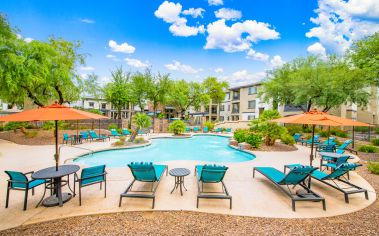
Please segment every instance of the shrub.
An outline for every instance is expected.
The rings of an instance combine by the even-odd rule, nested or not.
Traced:
[[[186,126],[184,122],[181,120],[176,120],[170,124],[169,127],[169,131],[174,133],[176,135],[183,134],[185,131]]]
[[[377,137],[376,139],[372,139],[371,142],[373,145],[378,146],[379,146],[379,140]]]
[[[368,162],[368,163],[367,167],[370,172],[374,174],[379,175],[379,162]]]
[[[303,132],[306,133],[311,133],[312,131],[312,127],[310,126],[303,126],[302,129]]]
[[[204,124],[204,126],[208,128],[209,131],[213,130],[215,125],[215,124],[209,121],[206,121]]]
[[[144,142],[145,141],[144,138],[140,137],[138,139],[137,137],[134,141],[135,144],[139,144]]]
[[[25,122],[9,122],[4,125],[4,130],[7,131],[12,130],[16,130],[22,128],[23,128],[28,124]]]
[[[120,140],[119,140],[114,143],[112,144],[115,146],[121,146],[125,145],[125,142],[124,142]]]
[[[322,137],[328,137],[328,130],[321,130],[321,131],[317,133]]]
[[[358,151],[368,153],[377,153],[379,150],[377,147],[369,145],[361,145],[363,146],[359,147]]]
[[[282,134],[281,136],[281,140],[284,144],[288,145],[292,145],[296,143],[294,137],[289,134]]]
[[[339,137],[346,138],[348,137],[348,133],[345,131],[338,129],[331,129],[330,132],[331,135],[334,135]]]
[[[293,135],[297,133],[301,133],[302,131],[302,127],[300,126],[286,126],[286,128],[289,134],[292,135]]]
[[[379,127],[376,127],[375,129],[375,133],[378,134],[379,134]]]
[[[251,121],[250,126],[252,127],[249,129],[255,133],[261,133],[265,140],[265,144],[268,146],[271,146],[275,144],[276,139],[279,139],[283,133],[286,133],[287,131],[284,127],[280,126],[275,122],[271,122],[272,119],[275,119],[280,117],[279,112],[276,110],[265,110],[259,117],[258,119],[254,120]]]
[[[53,121],[48,121],[44,122],[44,123],[42,127],[43,130],[51,130],[55,128],[55,122]],[[62,121],[58,121],[58,125],[59,129],[68,129],[70,126],[71,125]]]
[[[249,131],[245,129],[237,129],[234,133],[234,140],[235,140],[239,143],[245,142],[246,138],[249,133]]]
[[[38,132],[36,131],[28,131],[24,133],[25,137],[28,138],[33,138],[37,136],[38,134]]]
[[[245,142],[251,145],[252,147],[256,149],[260,147],[262,143],[262,135],[260,134],[254,133],[251,133],[247,134],[245,138]]]
[[[357,132],[368,132],[369,131],[369,127],[358,127],[360,126],[356,127],[353,129]]]
[[[166,118],[166,114],[165,113],[162,113],[158,114],[157,118],[159,119],[163,119]]]
[[[115,129],[116,129],[119,127],[115,124],[111,124],[109,125],[108,126],[108,130]]]
[[[0,132],[4,130],[4,126],[2,125],[0,125]]]

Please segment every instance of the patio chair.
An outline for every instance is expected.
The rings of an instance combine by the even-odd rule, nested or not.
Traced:
[[[79,133],[82,135],[82,139],[87,140],[85,141],[90,140],[91,142],[91,138],[89,137],[89,133],[84,131]]]
[[[208,133],[209,131],[208,127],[206,126],[204,127],[203,128],[203,133]]]
[[[307,186],[305,182],[309,177],[317,168],[309,166],[305,166],[299,165],[294,168],[287,174],[284,173],[274,168],[270,167],[254,167],[253,172],[253,177],[255,177],[255,171],[257,171],[263,175],[269,180],[277,186],[281,190],[291,198],[292,202],[292,210],[294,211],[296,210],[295,205],[297,201],[301,201],[322,202],[323,210],[326,210],[325,198],[314,192]],[[298,191],[294,192],[290,190],[296,186],[300,186],[305,193]],[[282,187],[286,186],[287,188]]]
[[[345,162],[336,167],[331,173],[326,173],[322,171],[317,170],[313,172],[311,176],[312,178],[321,182],[343,193],[345,198],[345,202],[349,204],[349,194],[362,193],[362,191],[365,195],[365,197],[368,201],[368,192],[367,190],[353,184],[346,179],[345,179],[344,175],[362,165],[353,163],[347,163]],[[342,183],[347,185],[349,187],[348,188],[341,186],[338,185],[338,183]],[[309,185],[310,187],[310,183],[309,181]]]
[[[63,144],[68,144],[69,140],[71,143],[72,139],[71,137],[68,137],[70,136],[66,133],[64,133],[63,136]]]
[[[218,133],[222,133],[222,129],[223,128],[219,127],[215,129],[215,132]]]
[[[188,127],[186,127],[185,130],[186,133],[188,133],[192,130]]]
[[[90,130],[89,133],[89,134],[91,138],[91,140],[99,140],[106,141],[104,140],[109,139],[110,141],[110,137],[109,136],[101,135],[97,135],[97,134],[94,130]]]
[[[301,133],[295,133],[293,136],[294,139],[296,143],[299,142],[300,138],[302,135]]]
[[[198,188],[197,203],[197,209],[199,206],[199,198],[212,199],[226,199],[230,201],[230,209],[232,209],[232,196],[230,196],[228,191],[223,181],[225,175],[228,167],[224,166],[212,165],[197,165],[195,168],[195,175],[197,175]],[[204,185],[209,183],[221,183],[222,187],[222,192],[204,192]]]
[[[347,162],[350,157],[349,155],[345,155],[343,156],[342,156],[337,159],[329,158],[326,156],[322,156],[321,158],[320,169],[323,165],[324,166],[328,169],[328,168],[335,169],[342,164]],[[326,161],[326,163],[323,162]]]
[[[330,145],[324,144],[320,144],[320,145],[316,147],[316,152],[334,152],[335,150],[336,145],[334,144],[328,144]]]
[[[95,184],[100,184],[100,191],[102,188],[102,184],[104,181],[104,196],[106,199],[106,176],[107,172],[105,170],[105,165],[100,165],[98,166],[90,167],[82,169],[80,179],[76,173],[75,172],[74,179],[74,197],[76,194],[75,189],[76,183],[80,184],[79,185],[79,204],[81,207],[81,188]]]
[[[133,162],[127,165],[130,169],[134,178],[133,180],[126,189],[120,196],[119,207],[121,207],[122,199],[123,197],[138,198],[145,198],[153,200],[152,204],[152,208],[154,209],[155,203],[155,193],[165,170],[167,176],[167,169],[168,169],[167,165],[155,165],[152,163],[146,163],[142,162],[138,163],[137,162]],[[133,191],[132,188],[133,184],[137,181],[147,183],[151,183],[151,190],[137,190]]]
[[[199,127],[194,127],[193,130],[193,132],[196,132],[194,133],[199,132]]]
[[[307,147],[307,145],[311,145],[312,141],[312,136],[311,138],[307,140],[305,139],[304,139],[298,141],[303,145],[304,143]],[[316,134],[315,136],[314,134],[314,141],[313,143],[317,145],[319,142],[320,135]]]
[[[6,201],[5,208],[8,208],[9,202],[9,198],[10,190],[16,190],[23,191],[25,192],[24,199],[24,203],[23,210],[25,211],[27,208],[28,193],[31,188],[32,191],[32,195],[34,195],[34,188],[40,185],[45,184],[45,190],[43,191],[46,191],[46,186],[47,180],[28,180],[30,179],[26,176],[30,174],[30,175],[34,173],[33,171],[31,172],[24,173],[15,171],[5,171],[5,173],[10,177],[7,181],[7,186]],[[38,202],[37,207],[39,204]]]
[[[111,134],[110,136],[115,137],[119,137],[123,135],[119,133],[118,133],[116,129],[112,129],[110,130]]]
[[[226,128],[225,132],[228,133],[229,133],[233,130],[230,128]]]
[[[355,150],[351,148],[349,148],[349,146],[353,141],[350,139],[347,140],[342,144],[341,145],[336,147],[337,149],[341,149],[346,151],[347,150],[351,152],[352,153],[358,154],[359,153]]]
[[[130,131],[128,129],[124,128],[122,130],[122,134],[125,135],[131,135]]]
[[[345,150],[341,149],[337,149],[335,150],[337,154],[344,154],[345,152]]]

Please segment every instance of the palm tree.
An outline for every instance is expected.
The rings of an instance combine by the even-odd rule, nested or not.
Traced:
[[[133,142],[138,134],[139,130],[141,129],[148,128],[152,125],[151,120],[151,119],[147,114],[143,113],[138,113],[134,115],[133,120],[133,124],[135,127],[135,128],[132,132],[129,142]]]

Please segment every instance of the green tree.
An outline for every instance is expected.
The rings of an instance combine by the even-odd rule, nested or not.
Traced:
[[[172,122],[169,126],[169,131],[174,133],[175,135],[179,135],[184,133],[185,131],[186,126],[184,122],[181,120],[176,120]]]
[[[106,84],[103,91],[105,99],[113,105],[117,111],[117,116],[119,120],[119,127],[121,127],[121,110],[125,108],[129,103],[131,98],[130,97],[130,85],[129,87],[130,74],[123,71],[122,67],[119,67],[115,69],[115,70],[111,72],[112,77],[112,81]]]
[[[87,78],[83,80],[81,88],[81,92],[82,96],[90,96],[96,99],[100,98],[102,95],[102,89],[98,81],[98,76],[94,73],[90,73],[92,74],[88,74]]]
[[[154,116],[153,123],[154,123],[157,111],[158,105],[160,105],[164,108],[165,104],[167,104],[168,98],[168,92],[170,89],[172,82],[170,79],[168,74],[163,75],[159,74],[156,76],[154,76],[147,91],[147,99],[151,102],[153,106]]]
[[[135,129],[133,130],[129,140],[131,142],[133,142],[138,134],[139,130],[142,129],[149,128],[151,125],[151,119],[147,114],[143,113],[138,113],[134,115],[133,119],[133,123],[135,127]]]
[[[198,110],[202,105],[208,104],[210,100],[210,96],[206,92],[205,88],[201,83],[193,82],[188,82],[184,80],[180,80],[174,82],[169,92],[169,103],[173,105],[179,112],[181,116],[184,116],[186,112],[191,106]]]
[[[223,101],[225,97],[226,92],[225,92],[229,87],[228,83],[224,81],[218,81],[216,77],[208,77],[203,83],[204,86],[207,94],[208,94],[210,98],[213,102],[217,103],[218,107],[219,107],[217,116],[217,120],[219,120],[220,114],[220,110],[221,104]]]
[[[132,102],[140,107],[141,111],[143,112],[145,108],[149,88],[151,88],[153,83],[153,76],[150,69],[146,69],[144,73],[138,72],[135,73],[131,76],[130,87],[131,88],[130,93]]]

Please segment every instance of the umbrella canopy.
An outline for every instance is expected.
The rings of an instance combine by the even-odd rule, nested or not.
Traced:
[[[312,166],[313,157],[314,139],[315,125],[328,126],[370,126],[372,125],[361,122],[336,116],[330,115],[324,112],[315,109],[311,111],[300,114],[287,117],[280,118],[272,120],[272,121],[280,123],[297,124],[303,124],[312,125],[312,139],[311,146],[310,163]]]
[[[13,121],[51,121],[51,120],[55,121],[55,140],[56,154],[55,152],[56,169],[58,169],[59,162],[58,143],[58,120],[75,120],[98,119],[108,119],[108,117],[72,108],[55,103],[49,106],[28,110],[18,113],[6,116],[0,117],[0,121],[8,122]]]

